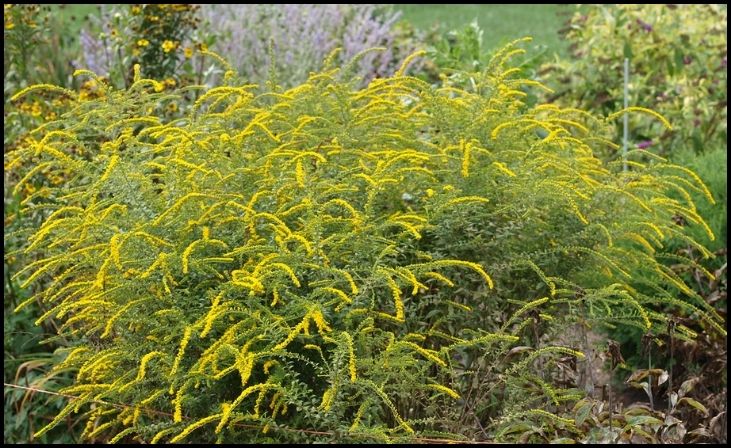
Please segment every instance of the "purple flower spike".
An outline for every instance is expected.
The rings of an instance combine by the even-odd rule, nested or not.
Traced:
[[[637,148],[643,150],[651,146],[652,146],[653,142],[650,140],[646,140],[648,141],[643,141],[637,144]]]

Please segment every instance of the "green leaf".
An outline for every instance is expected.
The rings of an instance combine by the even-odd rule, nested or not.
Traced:
[[[645,438],[648,443],[658,443],[656,438],[651,434],[645,431],[639,427],[633,427],[633,431],[636,436],[640,436]]]
[[[683,397],[693,390],[695,386],[700,380],[699,378],[695,377],[694,377],[683,382],[680,387],[678,394],[681,397]]]
[[[593,407],[593,403],[587,402],[576,412],[575,421],[577,426],[581,426],[588,416],[591,411]]]
[[[628,426],[637,426],[651,424],[662,424],[663,422],[655,417],[648,415],[639,415],[635,416],[627,416],[626,418]]]
[[[702,135],[701,134],[700,128],[695,128],[693,131],[691,136],[694,150],[697,152],[702,152],[704,148]]]
[[[708,415],[708,411],[706,407],[704,405],[697,401],[693,399],[688,397],[684,397],[679,400],[679,403],[685,402],[692,406],[693,407],[699,410],[706,416]]]

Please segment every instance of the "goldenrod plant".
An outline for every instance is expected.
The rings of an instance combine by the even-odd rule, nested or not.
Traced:
[[[623,64],[627,57],[629,72],[627,94],[629,104],[650,108],[664,116],[673,127],[668,127],[647,114],[631,114],[627,120],[628,148],[658,155],[691,169],[706,183],[715,203],[705,200],[706,192],[686,185],[686,192],[678,191],[669,197],[682,202],[688,194],[697,205],[696,212],[703,216],[715,237],[711,239],[706,231],[697,227],[688,229],[688,235],[719,256],[712,260],[703,259],[700,250],[682,241],[669,242],[664,248],[665,252],[695,259],[709,272],[726,266],[727,224],[727,10],[725,5],[703,4],[683,5],[662,4],[580,5],[569,19],[562,33],[571,46],[570,55],[542,65],[541,74],[556,81],[555,92],[540,92],[544,101],[551,101],[561,107],[576,107],[595,113],[609,115],[623,108],[624,94]],[[617,331],[611,335],[626,347],[630,363],[641,357],[640,332]],[[677,269],[699,295],[707,297],[716,288],[705,288],[703,279],[686,270]],[[607,136],[618,143],[622,142],[624,120],[616,120]],[[596,154],[606,160],[622,159],[622,151],[608,148]],[[715,306],[722,310],[724,302],[717,302]]]
[[[708,229],[690,201],[670,199],[670,192],[706,188],[693,172],[657,157],[644,162],[630,151],[628,173],[593,156],[596,149],[617,144],[595,134],[622,113],[656,113],[636,107],[606,118],[552,105],[525,106],[525,90],[543,86],[521,78],[509,59],[522,51],[518,40],[497,53],[483,71],[466,74],[465,86],[428,84],[407,74],[409,65],[424,52],[410,55],[392,77],[377,78],[361,89],[357,78],[345,76],[361,55],[342,68],[333,67],[334,54],[303,83],[290,89],[244,84],[228,66],[222,85],[161,91],[158,80],[142,78],[139,66],[128,89],[118,90],[103,83],[100,97],[81,99],[75,92],[43,84],[16,93],[15,100],[44,92],[74,98],[75,108],[32,131],[30,139],[6,156],[6,171],[17,172],[14,192],[22,196],[21,211],[43,213],[45,219],[14,234],[27,242],[17,253],[36,258],[13,276],[34,294],[16,309],[38,301],[49,309],[37,322],[53,317],[61,323],[58,333],[70,342],[57,369],[74,369],[76,381],[60,392],[75,397],[37,436],[74,412],[84,417],[86,440],[165,442],[417,441],[426,438],[511,440],[506,426],[518,420],[554,421],[570,430],[574,423],[556,414],[583,397],[583,391],[554,383],[550,374],[559,358],[584,359],[583,347],[550,339],[573,323],[635,325],[648,332],[662,331],[668,323],[658,304],[672,304],[688,311],[709,331],[724,333],[723,320],[664,262],[663,244],[678,237],[710,256],[672,217],[682,216],[690,225]],[[68,180],[27,193],[23,186],[59,172]],[[170,103],[179,103],[180,119],[158,113]],[[196,101],[187,107],[183,99],[189,90],[200,90]],[[678,337],[694,337],[679,324]]]

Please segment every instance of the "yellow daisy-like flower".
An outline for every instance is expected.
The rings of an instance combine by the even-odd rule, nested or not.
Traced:
[[[165,40],[162,44],[162,48],[165,53],[168,53],[173,50],[177,47],[176,43],[170,40]]]
[[[139,39],[137,42],[137,46],[142,47],[148,46],[149,45],[149,41],[148,40],[143,38],[144,39]]]
[[[134,15],[139,15],[141,12],[141,7],[139,6],[133,6],[131,9],[131,13]]]
[[[193,49],[189,47],[186,47],[184,50],[184,54],[186,58],[191,58],[193,55]]]
[[[435,193],[433,189],[427,189],[426,192],[427,197],[431,198],[432,197],[433,197]]]

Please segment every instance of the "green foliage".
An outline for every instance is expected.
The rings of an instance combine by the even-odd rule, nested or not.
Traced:
[[[71,75],[72,68],[69,62],[74,54],[70,50],[74,45],[74,39],[67,34],[53,32],[62,27],[59,17],[60,6],[42,5],[8,5],[4,6],[4,151],[9,150],[30,130],[42,123],[44,119],[53,119],[65,108],[61,101],[45,101],[41,98],[11,104],[7,101],[13,93],[32,84],[47,83],[77,87],[73,82]]]
[[[631,139],[635,143],[651,144],[650,151],[673,158],[676,153],[688,149],[700,153],[725,146],[727,137],[727,8],[721,5],[594,5],[574,14],[568,24],[565,36],[572,44],[572,57],[547,65],[545,70],[554,70],[565,85],[557,95],[561,104],[579,107],[606,115],[620,109],[623,101],[623,64],[626,56],[630,61],[630,104],[651,108],[666,117],[674,128],[663,130],[657,122],[641,117],[630,120]],[[615,134],[619,140],[622,131],[620,123]]]
[[[71,81],[69,62],[71,58],[67,49],[72,44],[73,38],[63,33],[52,33],[53,29],[59,27],[58,7],[43,5],[4,5],[4,91],[6,99],[16,90],[32,84],[47,82],[64,85]]]
[[[707,241],[706,236],[697,232],[697,229],[691,229],[690,234],[696,239],[703,242],[712,250],[719,250],[727,247],[727,146],[723,145],[707,150],[701,154],[697,154],[690,150],[678,151],[674,156],[677,162],[693,170],[706,182],[716,201],[715,206],[704,201],[698,201],[698,213],[708,218],[708,224],[718,237],[717,241]],[[696,200],[699,196],[698,191],[690,191],[691,196]]]
[[[689,229],[687,234],[716,253],[727,246],[726,189],[727,153],[727,8],[722,5],[593,5],[582,7],[569,21],[564,35],[572,44],[571,58],[558,58],[554,63],[544,65],[542,72],[562,81],[563,85],[554,93],[543,94],[543,98],[560,105],[577,107],[606,115],[621,109],[623,100],[623,64],[625,57],[629,58],[630,68],[629,104],[647,107],[662,114],[673,125],[671,130],[649,115],[631,116],[629,120],[629,148],[661,155],[680,165],[693,169],[708,186],[708,192],[689,187],[686,193],[678,190],[670,195],[675,200],[697,202],[697,212],[706,218],[711,232]],[[725,259],[702,260],[696,248],[681,240],[672,240],[665,244],[665,252],[697,260],[708,270],[715,270],[725,263]],[[616,328],[611,336],[621,341],[623,346],[636,348],[627,359],[638,359],[642,329],[631,331]],[[699,282],[690,275],[693,270],[677,268],[678,274],[695,287]],[[605,160],[621,159],[621,151],[610,149],[599,153]],[[611,135],[613,140],[620,141],[622,137],[622,122],[617,120]],[[714,201],[701,200],[709,191]],[[700,297],[705,295],[701,287],[695,291]],[[677,215],[676,220],[682,224],[685,219]]]
[[[88,422],[82,438],[108,437],[109,441],[183,442],[298,441],[414,441],[425,436],[511,439],[508,425],[532,420],[574,424],[556,414],[582,396],[582,391],[554,383],[549,374],[563,357],[582,360],[583,352],[547,342],[576,322],[615,323],[658,333],[668,325],[660,305],[669,302],[692,311],[709,330],[724,334],[723,319],[662,262],[663,243],[676,236],[710,257],[671,217],[682,214],[691,227],[706,228],[693,203],[671,199],[672,191],[706,188],[690,170],[632,152],[633,172],[594,157],[595,150],[613,143],[605,139],[606,120],[576,109],[526,105],[521,87],[535,85],[508,64],[518,41],[497,52],[463,84],[452,78],[435,87],[404,73],[417,54],[407,58],[393,77],[373,80],[365,89],[331,65],[293,89],[245,84],[231,72],[218,87],[191,86],[166,93],[137,70],[128,89],[119,90],[98,79],[99,97],[90,98],[53,86],[34,86],[15,94],[15,100],[45,91],[74,98],[74,108],[35,130],[22,146],[6,155],[6,170],[14,174],[14,194],[22,196],[21,212],[42,214],[42,222],[23,222],[13,236],[25,240],[22,248],[5,256],[24,255],[34,259],[11,277],[34,292],[16,311],[38,302],[49,309],[36,322],[59,319],[59,335],[70,342],[54,371],[71,369],[77,376],[62,392],[76,396],[38,436],[75,411]],[[67,180],[24,195],[24,185],[51,174]],[[172,117],[161,111],[176,103],[182,115]],[[191,106],[184,95],[191,90],[202,93]]]
[[[128,4],[112,6],[102,10],[101,16],[95,20],[95,25],[82,31],[83,59],[85,66],[95,71],[99,76],[108,77],[116,87],[128,87],[132,82],[134,64],[140,64],[143,76],[164,81],[170,85],[191,85],[195,76],[201,82],[203,64],[200,60],[197,74],[192,61],[195,46],[198,50],[205,49],[205,42],[199,38],[197,13],[199,6],[187,4]]]
[[[449,76],[452,81],[464,86],[469,80],[470,74],[476,72],[483,72],[495,53],[501,48],[490,48],[485,45],[484,32],[476,20],[460,29],[456,29],[442,34],[431,35],[425,38],[431,43],[428,50],[429,61],[422,69],[423,77],[430,82],[436,82],[442,76]],[[514,65],[520,68],[524,78],[532,79],[536,78],[536,69],[544,58],[546,46],[536,45],[535,50],[530,57],[521,57],[525,50],[518,50],[510,57],[515,59]],[[535,104],[535,95],[528,91],[531,96],[527,103],[531,105]]]
[[[52,390],[71,385],[73,381],[68,372],[62,370],[53,374],[49,373],[54,364],[58,363],[64,358],[51,353],[60,345],[46,340],[55,336],[54,322],[50,320],[41,326],[34,325],[35,319],[44,312],[41,306],[33,304],[16,313],[13,312],[14,308],[29,297],[30,290],[19,290],[17,282],[10,280],[11,273],[16,271],[20,261],[15,255],[5,258],[4,271],[4,383],[20,385],[28,388]],[[57,428],[38,439],[34,439],[33,432],[47,424],[47,416],[56,414],[65,406],[66,401],[60,397],[48,396],[30,390],[5,387],[4,397],[4,442],[9,443],[39,442],[44,443],[56,442],[77,443],[80,430],[76,430],[71,422],[64,428]],[[6,204],[6,235],[18,229],[19,220],[15,220],[18,204]],[[15,238],[8,236],[4,242],[5,252],[9,252],[23,244]]]

